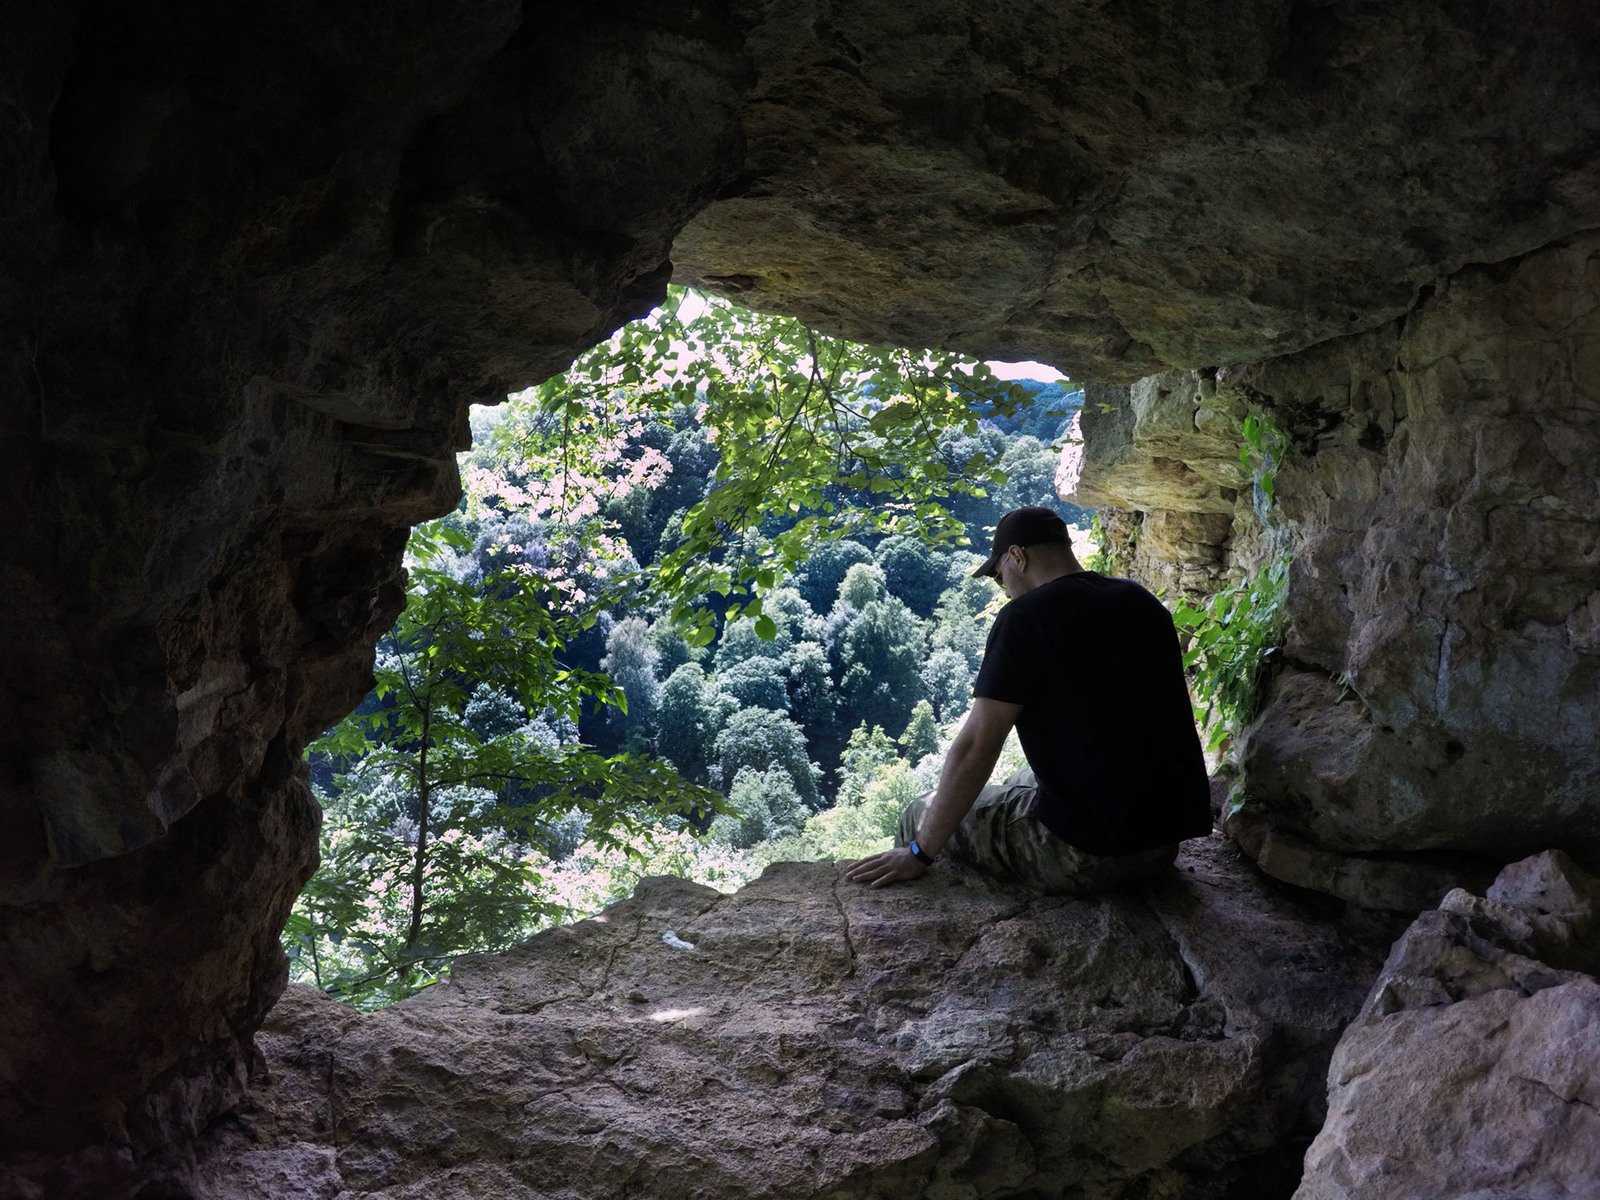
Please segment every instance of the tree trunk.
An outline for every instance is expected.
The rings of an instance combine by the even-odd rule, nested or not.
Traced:
[[[429,727],[429,713],[424,709],[417,771],[418,809],[416,845],[412,872],[411,903],[411,918],[406,944],[408,950],[417,943],[421,932],[424,898],[424,874],[427,856],[431,796],[427,770]]]

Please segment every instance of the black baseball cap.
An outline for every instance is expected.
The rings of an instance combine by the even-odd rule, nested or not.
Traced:
[[[1029,506],[1006,513],[997,524],[989,558],[971,573],[973,577],[984,576],[997,577],[996,570],[1001,558],[1012,545],[1024,547],[1049,543],[1070,543],[1070,538],[1064,520],[1052,510],[1041,506]]]

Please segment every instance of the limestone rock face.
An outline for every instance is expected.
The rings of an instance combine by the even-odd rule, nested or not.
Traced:
[[[1341,851],[1450,849],[1507,859],[1554,845],[1591,858],[1600,855],[1600,646],[1592,627],[1600,596],[1600,501],[1594,464],[1600,460],[1600,239],[1585,237],[1497,267],[1463,271],[1396,326],[1280,361],[1227,373],[1225,382],[1286,414],[1302,447],[1278,471],[1277,496],[1296,545],[1290,575],[1288,661],[1242,753],[1251,810],[1323,847]]]
[[[984,1197],[1016,1194],[1203,1197],[1288,1192],[1320,1112],[1320,1081],[1333,1040],[1355,1012],[1397,924],[1310,907],[1264,883],[1222,840],[1192,843],[1171,879],[1136,894],[1043,900],[943,867],[911,887],[874,892],[841,880],[837,864],[780,865],[731,898],[676,880],[654,880],[597,919],[545,933],[505,955],[462,961],[447,984],[372,1016],[361,1016],[308,989],[291,989],[260,1036],[267,1072],[241,1115],[210,1133],[187,1185],[201,1198],[434,1195],[583,1197]]]
[[[369,689],[372,645],[403,604],[402,551],[410,524],[447,510],[459,495],[453,454],[467,442],[466,404],[541,379],[662,295],[674,229],[735,168],[741,63],[714,22],[673,33],[641,13],[620,36],[599,12],[568,5],[529,37],[520,4],[351,5],[315,12],[94,4],[7,6],[0,58],[0,497],[4,648],[0,667],[0,1160],[17,1161],[53,1195],[86,1179],[117,1179],[145,1152],[186,1140],[240,1093],[253,1030],[284,985],[281,924],[315,862],[318,810],[307,789],[300,750]],[[596,165],[627,163],[626,187]]]
[[[1600,30],[1586,5],[1544,6],[1534,20],[1519,3],[1369,5],[1256,2],[1014,5],[948,0],[830,6],[805,1],[765,6],[746,43],[755,79],[742,123],[749,150],[737,185],[695,217],[675,243],[679,277],[715,286],[755,307],[781,309],[866,340],[953,346],[985,358],[1044,359],[1080,378],[1123,384],[1170,367],[1203,368],[1283,354],[1402,315],[1425,287],[1469,262],[1496,262],[1600,223],[1594,130],[1600,127],[1600,88],[1592,69]]]
[[[1469,268],[1442,283],[1399,323],[1263,363],[1151,377],[1125,390],[1090,391],[1082,419],[1083,445],[1066,449],[1058,481],[1078,503],[1106,505],[1112,544],[1150,585],[1204,592],[1281,552],[1290,552],[1286,643],[1259,717],[1240,746],[1244,802],[1227,827],[1275,876],[1402,912],[1432,906],[1455,885],[1481,887],[1501,862],[1553,845],[1600,862],[1600,643],[1593,634],[1600,598],[1600,358],[1600,240],[1588,234],[1497,266]],[[1275,419],[1293,444],[1276,468],[1272,505],[1240,466],[1239,418],[1251,410]],[[1204,537],[1180,534],[1206,519],[1217,523]]]
[[[1424,1195],[1481,1197],[1485,1200],[1592,1194],[1600,1179],[1600,1016],[1600,883],[1556,851],[1508,866],[1483,898],[1458,890],[1415,922],[1395,947],[1359,1018],[1341,1039],[1329,1070],[1329,1119],[1311,1147],[1296,1200],[1390,1200]]]
[[[1218,395],[1214,372],[1173,372],[1147,377],[1130,386],[1085,385],[1085,399],[1062,452],[1055,483],[1061,497],[1097,511],[1105,524],[1114,570],[1172,595],[1213,593],[1224,583],[1230,568],[1262,540],[1252,470],[1240,454],[1249,402],[1236,394]]]

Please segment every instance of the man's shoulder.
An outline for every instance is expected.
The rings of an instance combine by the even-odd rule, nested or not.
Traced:
[[[1161,602],[1137,581],[1086,570],[1079,570],[1050,580],[1006,605],[1002,610],[1016,608],[1023,612],[1034,607],[1042,609],[1087,602],[1136,603]]]
[[[1097,602],[1107,604],[1165,608],[1160,599],[1136,580],[1088,571],[1080,571],[1053,582],[1061,584],[1054,598],[1057,602]]]
[[[1050,581],[1006,604],[997,616],[996,625],[1007,624],[1022,628],[1111,621],[1119,628],[1154,630],[1159,627],[1170,627],[1171,617],[1162,601],[1137,581],[1082,570]]]

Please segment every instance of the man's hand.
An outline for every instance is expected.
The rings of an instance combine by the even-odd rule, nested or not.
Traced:
[[[1021,710],[1021,705],[980,697],[975,699],[960,732],[952,743],[941,771],[940,783],[921,818],[916,834],[921,846],[935,856],[945,846],[980,793]],[[899,847],[853,863],[846,872],[846,879],[878,888],[897,882],[917,879],[929,869],[905,847]]]
[[[920,861],[905,847],[898,847],[856,862],[846,871],[846,878],[854,882],[869,884],[874,888],[880,888],[895,882],[917,879],[928,871],[928,867]]]

